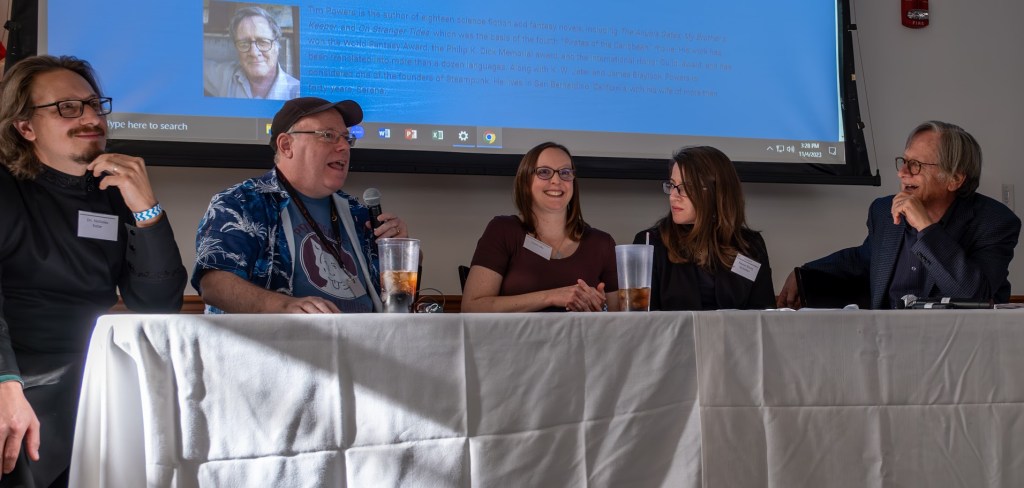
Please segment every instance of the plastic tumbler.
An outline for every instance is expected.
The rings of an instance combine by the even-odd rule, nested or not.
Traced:
[[[618,291],[619,311],[649,311],[650,307],[651,286],[654,246],[642,244],[629,244],[615,246],[617,271],[619,286]]]
[[[411,313],[417,288],[419,256],[420,251],[418,239],[398,238],[379,238],[377,242],[379,254],[381,274],[381,296],[384,313]]]

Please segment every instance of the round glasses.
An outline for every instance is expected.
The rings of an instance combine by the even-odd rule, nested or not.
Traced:
[[[939,166],[939,163],[927,163],[912,159],[908,159],[901,157],[896,157],[895,162],[896,168],[898,172],[902,167],[906,166],[911,175],[918,175],[921,171],[922,165]]]
[[[574,180],[575,176],[575,169],[571,168],[562,168],[558,170],[548,167],[541,166],[534,169],[533,173],[542,180],[551,180],[557,172],[559,179],[568,182]]]
[[[258,50],[265,53],[273,47],[277,39],[257,38],[256,39],[246,40],[237,40],[234,44],[236,48],[239,52],[249,52],[252,45],[255,45]]]

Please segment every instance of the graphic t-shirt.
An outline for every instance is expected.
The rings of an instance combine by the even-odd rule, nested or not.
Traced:
[[[307,296],[317,296],[334,302],[343,313],[373,313],[373,303],[366,291],[366,286],[358,269],[351,244],[341,231],[341,222],[331,220],[331,198],[313,199],[299,195],[302,201],[320,229],[329,242],[325,244],[321,242],[293,201],[288,207],[296,249],[295,273],[293,279],[293,294],[298,297]],[[337,249],[343,262],[339,265],[327,246],[332,246]]]

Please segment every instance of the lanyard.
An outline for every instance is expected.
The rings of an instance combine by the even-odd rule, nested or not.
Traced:
[[[313,230],[316,236],[335,259],[339,268],[344,269],[344,262],[341,257],[339,249],[331,241],[326,238],[298,195],[298,193],[286,178],[283,173],[277,171],[277,177],[306,222]],[[339,240],[338,246],[341,245],[342,234],[338,223],[339,217],[333,201],[329,201],[330,213],[330,219]],[[354,276],[350,276],[354,282]]]

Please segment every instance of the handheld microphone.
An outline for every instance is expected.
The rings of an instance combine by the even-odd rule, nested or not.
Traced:
[[[993,309],[993,301],[980,301],[967,299],[944,297],[937,297],[938,299],[934,301],[930,300],[923,303],[920,298],[914,307],[927,308],[940,308],[963,309]]]
[[[376,229],[383,223],[378,219],[382,212],[380,204],[381,196],[381,192],[375,188],[367,188],[363,194],[363,200],[369,211],[372,229]]]
[[[904,308],[921,309],[990,309],[994,308],[993,301],[980,301],[968,299],[947,297],[917,297],[913,295],[903,296]]]

